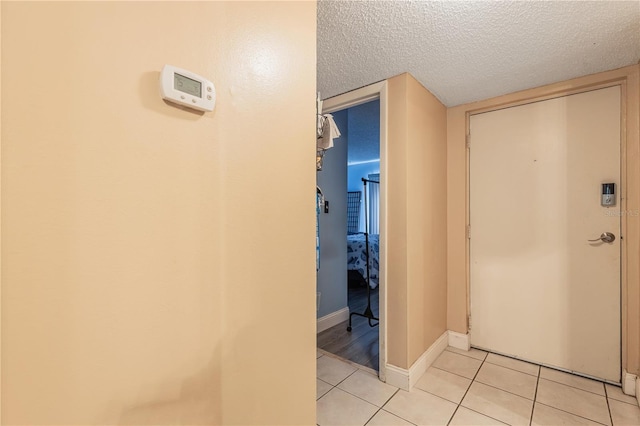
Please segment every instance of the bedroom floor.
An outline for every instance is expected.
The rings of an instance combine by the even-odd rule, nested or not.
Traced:
[[[352,332],[346,331],[348,321],[343,322],[322,332],[317,335],[317,347],[344,359],[348,360],[377,371],[379,367],[379,347],[378,340],[379,326],[370,327],[366,318],[354,316],[352,322]],[[364,313],[367,304],[367,291],[365,286],[350,284],[348,291],[348,304],[350,312]],[[374,315],[378,317],[379,296],[378,288],[371,290],[371,304]]]
[[[619,387],[474,349],[468,352],[448,347],[421,378],[409,393],[381,382],[371,371],[340,360],[318,349],[317,356],[317,422],[319,426],[340,425],[558,425],[602,424],[607,425],[640,425],[640,410],[635,398],[623,394]]]

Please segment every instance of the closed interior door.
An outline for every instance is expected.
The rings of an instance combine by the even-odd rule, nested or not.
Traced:
[[[472,345],[519,358],[615,382],[620,382],[620,249],[620,164],[620,88],[617,86],[476,115],[470,118],[470,245],[471,341]],[[601,205],[602,183],[616,183],[616,206],[606,208]],[[605,232],[615,234],[614,242],[588,242]]]

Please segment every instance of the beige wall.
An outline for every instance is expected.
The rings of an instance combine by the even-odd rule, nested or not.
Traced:
[[[1,71],[2,65],[2,55],[0,51],[0,425],[2,422],[2,393],[1,378],[3,377],[2,370],[2,351],[1,347],[2,337],[2,323],[1,318],[3,318],[2,313],[2,292],[1,287],[2,281],[1,277],[2,265],[2,252],[1,247],[2,235],[1,212],[1,180],[2,172],[1,143],[2,139],[1,135],[2,131],[2,119],[1,121],[2,113],[1,103],[2,95],[2,75]],[[0,46],[2,46],[2,8],[0,3]]]
[[[313,2],[273,3],[180,3],[150,2],[50,3],[2,2],[2,406],[2,424],[315,424],[315,364],[314,151],[315,47],[316,8]],[[219,93],[216,111],[202,115],[168,105],[158,97],[158,72],[165,63],[187,68],[213,79]]]
[[[623,236],[622,299],[623,367],[633,374],[640,374],[640,218],[635,214],[640,208],[640,126],[639,65],[597,74],[448,109],[447,114],[447,154],[448,266],[447,270],[448,294],[447,329],[463,333],[467,333],[468,293],[468,249],[465,228],[468,221],[467,212],[468,188],[467,184],[468,174],[465,140],[468,129],[468,117],[470,113],[485,111],[505,106],[526,103],[536,99],[544,99],[611,85],[622,85],[622,107],[623,155],[622,172],[626,182],[626,200],[622,200],[621,209],[631,213],[622,217]]]
[[[446,231],[447,227],[446,198],[446,108],[427,90],[409,74],[403,74],[388,80],[388,237],[387,248],[388,363],[406,369],[410,367],[446,330],[447,281],[446,276]]]
[[[404,368],[408,368],[408,329],[407,302],[408,298],[407,273],[407,209],[406,168],[408,129],[407,118],[408,114],[407,95],[407,73],[388,80],[387,93],[388,106],[387,139],[387,244],[386,248],[387,258],[386,290],[387,310],[387,363]]]

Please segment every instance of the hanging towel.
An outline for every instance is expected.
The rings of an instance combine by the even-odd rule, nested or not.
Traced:
[[[323,117],[322,136],[317,139],[317,149],[321,149],[325,150],[333,147],[333,139],[340,137],[341,134],[331,114],[324,114]]]

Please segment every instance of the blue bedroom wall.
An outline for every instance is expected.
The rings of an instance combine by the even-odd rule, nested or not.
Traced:
[[[352,108],[348,109],[348,120],[349,134],[347,160],[348,161],[347,184],[348,191],[363,191],[362,178],[367,178],[369,174],[380,172],[380,104],[378,99]],[[360,232],[364,232],[364,206],[362,203],[360,211]]]
[[[379,99],[348,109],[348,124],[349,130],[348,153],[348,161],[351,163],[358,163],[380,159],[380,143],[379,139],[380,131],[380,106]]]
[[[369,174],[380,173],[380,161],[378,160],[372,163],[358,164],[348,164],[348,191],[363,191],[363,184],[361,178],[366,178]]]
[[[334,147],[326,151],[324,158],[322,171],[317,171],[317,181],[329,204],[329,213],[320,212],[320,268],[317,275],[317,291],[321,293],[317,319],[347,307],[347,225],[346,221],[347,153],[348,130],[347,109],[332,114],[342,136],[334,141]]]

